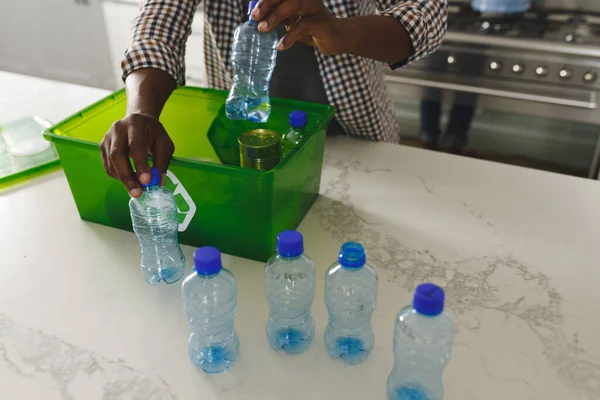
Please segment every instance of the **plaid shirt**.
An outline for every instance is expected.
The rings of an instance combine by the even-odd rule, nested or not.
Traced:
[[[169,73],[180,86],[185,83],[185,57],[186,41],[191,31],[191,21],[200,2],[205,16],[204,33],[204,50],[208,84],[214,88],[228,90],[231,84],[231,53],[233,34],[237,26],[247,18],[247,0],[141,0],[139,13],[135,20],[130,43],[122,63],[123,77],[140,68],[157,68]],[[346,54],[331,56],[323,54],[315,49],[320,71],[329,103],[336,108],[336,117],[348,134],[381,141],[397,142],[399,138],[399,129],[395,114],[386,92],[382,63],[368,59]],[[410,37],[415,51],[412,57],[391,68],[403,66],[432,52],[441,44],[446,30],[447,0],[325,0],[324,2],[331,12],[339,18],[377,14],[393,16],[404,26]]]

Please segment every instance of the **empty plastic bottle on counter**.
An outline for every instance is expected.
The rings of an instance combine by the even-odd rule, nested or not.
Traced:
[[[283,350],[289,354],[300,354],[307,350],[313,340],[315,332],[315,326],[311,311],[311,306],[315,296],[316,278],[316,268],[314,262],[307,256],[303,254],[303,237],[298,231],[284,231],[277,236],[277,253],[267,262],[265,270],[265,289],[270,308],[269,318],[266,326],[267,338],[272,348],[276,350]]]
[[[374,334],[371,325],[371,315],[376,306],[378,290],[378,281],[376,271],[367,264],[364,249],[359,243],[350,242],[343,245],[338,256],[338,262],[334,263],[327,271],[325,283],[325,302],[329,315],[329,323],[325,332],[325,343],[327,351],[332,358],[340,358],[347,364],[357,364],[363,362],[368,356],[374,345]]]
[[[306,112],[302,111],[292,111],[289,115],[289,123],[290,127],[287,132],[283,135],[282,142],[282,158],[285,158],[303,139],[305,135],[305,130],[307,123],[307,116]]]
[[[269,86],[273,71],[275,67],[279,38],[275,30],[265,33],[258,31],[258,23],[250,17],[248,21],[237,27],[234,34],[232,53],[233,74],[232,85],[229,95],[226,101],[226,114],[228,118],[236,120],[248,120],[254,122],[267,122],[271,109],[269,94]],[[249,2],[248,15],[250,16],[258,1]]]
[[[239,347],[239,339],[234,327],[234,320],[237,308],[237,291],[235,278],[227,269],[223,268],[220,251],[213,247],[204,247],[197,250],[194,254],[194,264],[195,272],[186,277],[182,285],[182,293],[184,310],[191,327],[188,349],[191,362],[207,373],[219,373],[225,371],[238,359]]]
[[[395,365],[388,379],[388,400],[441,400],[443,396],[443,385],[442,378],[443,370],[450,359],[454,335],[454,326],[452,320],[444,311],[444,290],[429,282],[416,287],[412,306],[408,306],[400,311],[395,321],[394,344]]]
[[[159,171],[154,166],[151,170],[151,181],[147,184],[142,184],[142,195],[138,198],[131,198],[129,205],[133,228],[141,245],[141,269],[144,279],[151,284],[157,284],[162,280],[169,284],[178,281],[183,276],[186,265],[186,259],[180,248],[178,240],[178,213],[174,195],[169,191],[159,185],[161,180]]]

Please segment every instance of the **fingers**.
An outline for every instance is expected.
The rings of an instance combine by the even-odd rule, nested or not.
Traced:
[[[108,156],[113,167],[117,178],[122,181],[128,191],[132,197],[139,197],[141,194],[141,188],[131,166],[129,159],[128,142],[128,136],[123,134],[112,135]]]
[[[148,129],[144,123],[136,124],[128,124],[127,130],[128,146],[128,154],[133,160],[135,168],[135,172],[137,176],[137,180],[141,183],[145,184],[149,182],[151,178],[150,167],[148,161],[148,153],[146,144],[148,135],[143,130]]]
[[[261,21],[265,16],[280,4],[283,0],[261,0],[254,9],[251,16],[253,20],[257,21]]]
[[[161,185],[165,182],[164,175],[168,167],[175,148],[173,143],[161,123],[156,119],[137,114],[132,114],[122,120],[115,122],[100,144],[100,148],[103,165],[106,172],[109,176],[122,181],[131,196],[138,198],[142,193],[140,183],[148,183],[151,179],[151,173],[148,158],[148,153],[152,154],[154,165],[161,173]],[[134,169],[131,164],[130,157],[133,159]]]
[[[264,19],[259,23],[258,30],[265,32],[269,31],[291,18],[293,19],[297,17],[309,16],[324,11],[325,9],[321,0],[262,0],[257,7],[261,6],[260,11],[256,13]],[[262,19],[255,19],[259,21]]]
[[[106,133],[106,134],[100,144],[100,148],[103,166],[106,173],[112,178],[117,179],[115,171],[109,156],[108,155],[110,147],[111,138],[111,131]]]
[[[298,22],[290,26],[285,36],[281,40],[278,46],[278,50],[284,50],[288,49],[294,45],[298,41],[305,41],[309,40],[312,44],[312,39],[311,41],[309,36],[313,34],[315,29],[320,22],[320,17],[316,16],[302,17]]]
[[[174,145],[172,141],[165,131],[164,134],[158,135],[155,139],[152,149],[153,161],[153,166],[157,168],[161,175],[161,184],[164,185],[164,175],[166,172],[170,163],[170,161],[175,149]]]

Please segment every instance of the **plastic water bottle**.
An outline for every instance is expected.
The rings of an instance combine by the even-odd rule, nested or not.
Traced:
[[[316,274],[316,268],[314,262],[307,256],[303,254],[303,236],[297,231],[284,231],[277,237],[277,253],[267,262],[265,270],[265,289],[270,308],[269,318],[266,326],[267,338],[272,348],[276,350],[282,349],[289,354],[299,354],[308,349],[314,337],[315,327],[311,312],[311,306],[315,296]]]
[[[269,86],[276,61],[279,38],[275,31],[265,33],[258,31],[258,23],[250,17],[248,21],[237,27],[235,31],[232,51],[233,79],[232,87],[226,102],[226,114],[228,118],[236,120],[248,120],[254,122],[267,122],[271,109],[269,94]],[[248,15],[251,15],[252,11],[258,2],[257,0],[249,2]]]
[[[182,295],[185,314],[191,326],[188,349],[191,362],[207,373],[219,373],[225,371],[238,359],[239,347],[239,339],[234,328],[234,320],[237,308],[237,291],[235,279],[231,273],[222,266],[221,253],[214,247],[204,247],[197,250],[194,255],[194,264],[195,272],[186,277],[182,285]]]
[[[350,242],[343,245],[338,257],[338,262],[333,264],[327,271],[325,283],[325,303],[329,313],[329,323],[325,332],[325,343],[327,351],[332,358],[340,358],[347,364],[358,364],[366,360],[374,344],[374,335],[371,325],[371,315],[376,306],[378,289],[378,280],[375,270],[367,264],[364,249],[359,243]]]
[[[443,396],[442,372],[444,368],[450,359],[454,335],[454,326],[452,320],[444,311],[444,290],[429,282],[416,287],[412,306],[408,306],[400,311],[395,321],[394,346],[395,365],[388,379],[388,400],[441,400]]]
[[[290,129],[283,135],[282,142],[282,158],[286,157],[304,138],[305,128],[307,124],[307,116],[306,112],[302,111],[292,111],[289,115],[289,119]]]
[[[131,198],[129,205],[133,228],[141,245],[141,269],[144,279],[151,284],[157,284],[162,280],[168,284],[176,282],[183,276],[186,265],[186,260],[178,242],[178,214],[174,194],[159,185],[161,180],[159,171],[154,166],[151,170],[151,181],[147,184],[141,184],[143,194],[138,198]]]

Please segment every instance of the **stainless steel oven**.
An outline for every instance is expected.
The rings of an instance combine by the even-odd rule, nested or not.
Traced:
[[[447,105],[463,103],[475,107],[469,140],[480,148],[505,148],[508,153],[536,158],[549,163],[563,166],[568,173],[597,178],[600,159],[600,5],[597,10],[565,10],[561,8],[540,8],[539,4],[527,13],[516,15],[483,15],[472,10],[467,2],[457,2],[450,5],[448,34],[445,42],[435,54],[406,68],[388,72],[387,79],[390,93],[397,106],[398,114],[406,134],[418,132],[420,128],[419,114],[422,101],[432,98]]]

